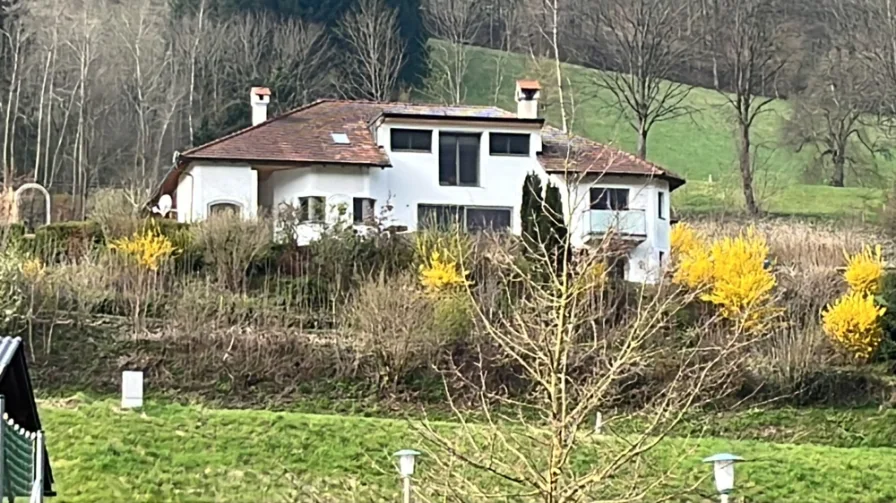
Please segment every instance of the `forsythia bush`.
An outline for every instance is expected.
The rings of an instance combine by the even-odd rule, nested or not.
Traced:
[[[869,247],[865,247],[863,251],[851,257],[846,255],[847,267],[844,274],[844,278],[853,292],[875,295],[879,293],[884,271],[884,265],[881,248],[878,244],[873,250]]]
[[[850,290],[822,313],[822,326],[824,331],[833,341],[859,361],[867,361],[878,350],[883,338],[882,320],[886,309],[877,305],[875,295],[879,293],[884,270],[881,248],[877,246],[874,250],[868,247],[853,256],[846,256],[847,266],[844,276]]]
[[[870,358],[878,348],[883,338],[883,332],[880,321],[885,313],[885,308],[876,306],[874,296],[858,291],[850,291],[839,299],[823,313],[823,329],[834,341],[860,361],[864,361]]]
[[[153,230],[146,230],[142,232],[136,232],[132,236],[114,240],[110,245],[111,248],[134,260],[140,266],[152,271],[157,271],[177,250],[168,238]]]
[[[433,251],[427,261],[420,265],[419,270],[421,283],[426,290],[430,292],[438,292],[452,287],[465,285],[468,283],[465,274],[458,269],[456,262],[447,260],[442,257],[441,253],[437,251]]]
[[[679,224],[673,227],[671,238],[677,266],[672,281],[693,289],[704,289],[701,299],[718,306],[721,316],[741,323],[746,330],[759,331],[781,311],[772,304],[772,292],[777,283],[774,275],[765,266],[768,255],[768,247],[764,238],[752,228],[734,238],[723,238],[711,244],[686,224]]]
[[[690,226],[686,224],[677,224],[671,228],[670,239],[670,243],[673,256],[687,256],[698,250],[705,250],[705,241],[701,235]]]

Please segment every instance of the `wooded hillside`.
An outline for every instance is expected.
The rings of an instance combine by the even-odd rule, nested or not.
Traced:
[[[265,85],[274,89],[273,114],[327,96],[381,100],[414,98],[449,103],[466,102],[472,44],[526,55],[530,62],[525,74],[542,81],[558,126],[564,127],[584,96],[556,62],[570,62],[617,72],[600,72],[594,79],[608,112],[631,126],[637,155],[648,157],[650,134],[657,124],[691,115],[700,105],[689,98],[694,85],[719,90],[729,127],[736,135],[737,164],[730,167],[740,183],[747,210],[760,210],[754,187],[762,162],[753,128],[775,99],[788,98],[793,106],[779,133],[781,148],[813,151],[821,181],[837,186],[885,182],[874,173],[875,160],[888,155],[889,132],[896,101],[896,11],[886,0],[336,0],[327,2],[256,0],[0,0],[0,162],[4,186],[32,179],[83,202],[95,186],[153,187],[176,152],[245,126],[249,119],[247,92],[251,85]],[[431,36],[449,43],[426,45]],[[497,93],[502,81],[489,76]]]

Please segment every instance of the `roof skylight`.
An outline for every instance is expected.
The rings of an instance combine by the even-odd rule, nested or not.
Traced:
[[[347,135],[347,134],[339,132],[330,133],[334,143],[339,144],[349,144],[351,143]]]

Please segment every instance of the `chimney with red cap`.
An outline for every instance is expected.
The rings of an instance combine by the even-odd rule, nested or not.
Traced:
[[[250,97],[252,120],[252,125],[254,126],[267,120],[267,108],[270,102],[271,93],[270,89],[263,87],[252,87]]]
[[[521,119],[533,119],[538,117],[538,100],[540,97],[540,92],[541,88],[539,82],[534,80],[518,80],[516,83],[516,100],[518,104],[517,116]]]

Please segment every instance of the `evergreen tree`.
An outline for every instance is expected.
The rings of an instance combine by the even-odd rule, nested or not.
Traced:
[[[529,251],[533,253],[546,253],[553,257],[558,270],[567,254],[564,249],[568,232],[564,217],[562,198],[558,187],[549,181],[543,190],[541,179],[537,174],[531,173],[526,176],[522,193],[521,210],[521,223],[522,237]]]
[[[523,185],[520,215],[521,219],[521,230],[522,237],[525,243],[530,250],[537,250],[539,246],[541,233],[540,225],[542,221],[540,217],[541,213],[541,202],[542,186],[540,177],[535,173],[529,173],[526,177]]]

